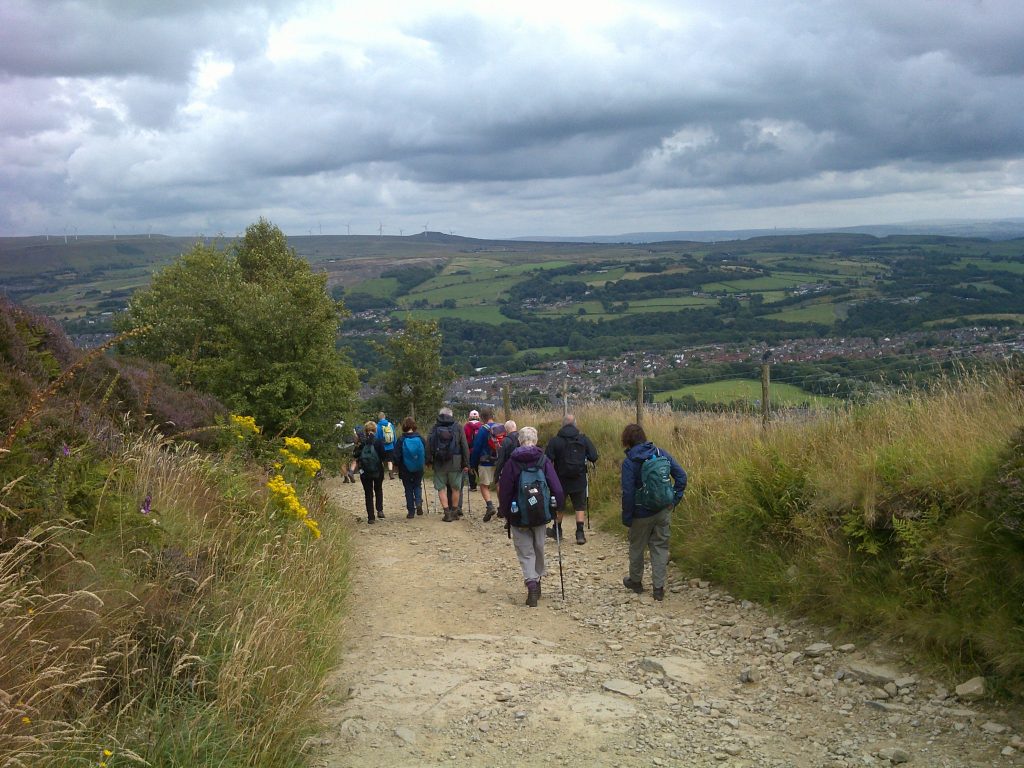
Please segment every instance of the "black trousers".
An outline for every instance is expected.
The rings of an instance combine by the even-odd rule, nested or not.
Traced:
[[[363,487],[367,517],[371,520],[375,518],[374,509],[380,515],[383,511],[383,476],[379,478],[369,478],[364,474],[359,476]]]

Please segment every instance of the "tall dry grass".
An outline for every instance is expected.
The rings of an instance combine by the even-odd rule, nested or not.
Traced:
[[[321,681],[332,663],[347,570],[346,537],[323,493],[314,486],[304,499],[322,526],[323,538],[315,542],[302,527],[272,518],[263,486],[265,478],[241,462],[171,443],[152,432],[139,436],[124,435],[119,452],[98,463],[102,475],[85,516],[64,515],[3,541],[0,551],[0,765],[146,765],[301,766],[300,744],[315,728]],[[40,511],[23,506],[30,495],[15,496],[16,481],[0,497],[9,520],[22,522]]]
[[[1024,677],[1024,388],[1014,371],[952,377],[925,389],[896,393],[865,405],[796,416],[777,415],[765,432],[757,418],[711,414],[648,413],[644,425],[649,437],[679,460],[689,474],[688,491],[673,520],[672,556],[686,573],[711,577],[739,595],[767,602],[837,625],[897,638],[944,664],[983,670],[1015,688]],[[618,530],[620,430],[636,418],[633,405],[597,404],[575,408],[580,427],[595,441],[603,457],[591,484],[591,509],[609,529]],[[543,424],[542,438],[551,436],[560,422],[561,412],[516,413],[517,422]]]

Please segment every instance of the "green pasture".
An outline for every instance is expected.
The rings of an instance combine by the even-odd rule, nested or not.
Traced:
[[[746,401],[752,403],[761,399],[761,384],[760,380],[738,379],[732,379],[723,381],[692,385],[669,391],[654,394],[655,402],[667,402],[673,398],[680,398],[691,394],[698,402],[718,403],[730,403],[738,401]],[[825,405],[831,403],[831,399],[809,393],[793,385],[784,383],[772,383],[770,393],[772,406]]]
[[[452,309],[445,308],[433,309],[414,309],[397,311],[391,314],[397,319],[403,319],[407,314],[421,320],[439,320],[443,318],[454,318],[469,321],[497,325],[516,322],[500,314],[499,308],[494,305],[478,305],[476,306],[465,306]]]
[[[627,315],[677,311],[718,304],[716,299],[704,297],[695,297],[688,294],[683,296],[629,301],[629,308],[626,312],[616,313],[605,312],[603,305],[597,301],[585,301],[538,312],[537,316],[554,318],[554,317],[577,316],[581,319],[595,321],[600,318],[611,319],[623,317]],[[578,315],[581,307],[587,310],[585,315]]]
[[[768,315],[769,318],[786,322],[792,322],[803,323],[807,322],[827,324],[831,325],[837,320],[837,304],[821,302],[798,308],[788,309],[778,313]]]
[[[1019,322],[1024,323],[1024,314],[1006,313],[994,313],[992,314],[975,314],[939,319],[922,323],[923,326],[929,328],[948,323],[961,321],[976,322],[980,321],[1013,322]]]
[[[974,266],[981,270],[990,271],[998,271],[1019,274],[1024,274],[1024,258],[1014,261],[1001,261],[997,262],[989,259],[979,257],[959,258],[954,266],[945,266],[944,269],[960,269],[970,266]]]
[[[386,298],[394,296],[398,289],[399,283],[396,278],[376,278],[366,280],[360,283],[353,289],[352,293],[358,293],[365,294],[380,298]]]
[[[972,286],[978,289],[998,293],[1010,293],[1005,289],[991,282],[983,281],[979,282],[966,282],[960,283],[955,287],[962,288]]]
[[[431,285],[432,281],[428,281],[407,295],[412,299],[425,299],[432,303],[439,303],[449,299],[454,299],[459,306],[464,306],[480,304],[483,299],[489,304],[496,303],[510,287],[521,280],[517,277],[491,278],[474,280],[465,275],[463,281],[441,285]]]
[[[706,292],[723,291],[734,293],[759,292],[769,290],[779,290],[791,288],[802,283],[814,282],[810,276],[805,276],[803,280],[795,280],[773,276],[764,276],[756,278],[739,279],[727,281],[706,283],[701,286],[701,290]]]

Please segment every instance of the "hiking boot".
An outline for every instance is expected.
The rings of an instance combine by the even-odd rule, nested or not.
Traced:
[[[463,511],[461,507],[454,510],[457,519],[459,519],[463,517]]]
[[[663,601],[665,593],[664,587],[654,587],[653,590],[653,596],[654,600],[659,601]]]
[[[540,588],[538,582],[530,582],[527,584],[528,590],[527,600],[525,604],[529,607],[537,607],[540,596]]]
[[[635,582],[631,580],[629,576],[623,577],[623,585],[635,593],[639,594],[643,592],[643,587],[642,582]]]
[[[456,518],[452,515],[452,510],[445,508],[443,513],[442,522],[453,522]]]
[[[550,527],[546,532],[546,537],[553,539],[558,539],[562,538],[562,533],[560,525],[555,524]]]
[[[369,525],[370,524],[374,524],[376,522],[375,518],[371,517],[369,517],[367,521]]]
[[[493,518],[497,511],[492,507],[488,507],[483,518],[483,522],[489,522]]]
[[[409,511],[406,516],[407,519],[413,519],[415,516],[415,512],[413,511]]]
[[[418,504],[416,505],[415,514],[421,517],[424,513],[422,504]]]
[[[576,534],[576,545],[582,545],[586,543],[586,537],[583,529],[577,529]]]
[[[376,517],[381,520],[385,519],[385,515],[382,511],[378,511]]]

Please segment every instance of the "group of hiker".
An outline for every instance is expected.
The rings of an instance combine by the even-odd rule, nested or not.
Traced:
[[[578,545],[586,544],[584,525],[589,499],[588,467],[595,467],[599,457],[593,442],[578,429],[574,415],[565,414],[561,428],[542,451],[534,426],[517,427],[515,421],[495,422],[491,407],[470,410],[466,424],[458,424],[451,409],[444,406],[424,439],[411,416],[402,420],[400,436],[384,413],[364,424],[362,435],[357,434],[352,459],[347,466],[344,479],[353,482],[357,472],[363,487],[368,524],[383,518],[383,484],[385,473],[392,480],[396,470],[404,488],[407,519],[423,515],[425,470],[430,465],[443,522],[452,523],[463,517],[462,504],[477,490],[485,506],[483,521],[487,523],[496,516],[504,520],[508,536],[512,539],[527,588],[526,606],[536,607],[541,596],[541,582],[546,573],[545,540],[552,537],[561,545],[565,500],[571,501],[576,525],[575,540]],[[672,456],[650,442],[640,424],[628,424],[620,437],[625,454],[621,467],[622,521],[629,529],[629,573],[623,580],[624,587],[641,594],[645,552],[650,552],[654,600],[663,600],[669,551],[671,512],[682,498],[687,482],[686,473]]]

